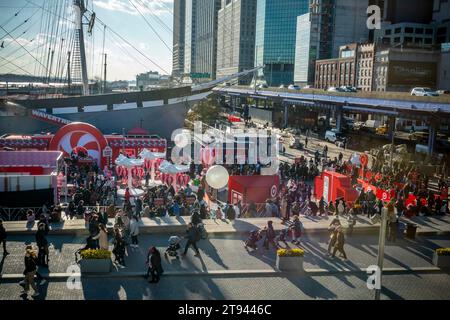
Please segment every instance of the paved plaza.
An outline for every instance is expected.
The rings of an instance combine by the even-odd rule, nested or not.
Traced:
[[[45,268],[39,272],[50,281],[40,288],[40,299],[312,299],[371,299],[374,293],[366,288],[366,267],[377,263],[378,235],[355,234],[347,237],[346,250],[349,260],[326,257],[328,235],[324,233],[306,234],[301,241],[300,247],[305,249],[304,267],[306,272],[302,274],[280,273],[275,266],[275,250],[246,250],[243,245],[244,236],[237,234],[214,235],[199,242],[201,258],[194,257],[192,249],[185,258],[176,258],[163,259],[164,276],[158,285],[148,284],[143,278],[146,268],[145,264],[147,249],[155,244],[162,252],[167,246],[167,234],[141,235],[139,248],[127,247],[126,267],[113,266],[113,271],[105,276],[81,277],[82,290],[68,290],[66,284],[67,277],[71,275],[69,267],[74,264],[74,252],[84,244],[85,237],[73,235],[50,235],[50,275]],[[387,242],[384,267],[387,272],[382,284],[386,286],[383,299],[450,299],[450,293],[446,289],[450,283],[450,277],[448,273],[433,266],[431,260],[435,248],[450,246],[450,236],[436,236],[418,237],[415,241],[400,237],[396,242]],[[21,299],[19,282],[22,277],[24,245],[34,243],[34,237],[30,235],[13,235],[9,237],[8,250],[12,253],[1,262],[0,299]],[[287,246],[296,247],[288,241]],[[281,247],[287,245],[280,242]]]

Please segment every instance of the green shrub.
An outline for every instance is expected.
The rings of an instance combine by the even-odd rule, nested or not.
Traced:
[[[89,249],[81,252],[81,255],[82,259],[110,259],[111,257],[111,252],[107,250],[97,249]]]
[[[450,248],[439,248],[441,249],[436,249],[436,252],[438,256],[450,256]]]
[[[296,249],[278,249],[277,251],[277,255],[280,257],[303,257],[304,255],[304,250],[299,248],[294,248]]]

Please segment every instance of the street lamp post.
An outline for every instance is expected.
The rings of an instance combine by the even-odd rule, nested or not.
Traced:
[[[393,174],[393,163],[394,145],[395,141],[396,125],[396,119],[389,124],[393,126],[391,136],[391,144],[390,161],[390,168],[392,171]]]
[[[387,221],[387,209],[388,208],[384,207],[381,212],[381,219],[379,235],[378,254],[378,261],[377,263],[379,270],[380,277],[379,278],[378,288],[375,289],[375,300],[380,300],[382,285],[382,279],[383,263],[384,259],[385,241],[386,237]]]
[[[67,166],[67,162],[65,162],[65,203],[67,203],[68,191],[68,178],[67,174],[68,174]]]

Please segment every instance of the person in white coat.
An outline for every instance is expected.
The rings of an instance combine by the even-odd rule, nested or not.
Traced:
[[[131,242],[132,242],[131,246],[134,247],[138,247],[138,241],[139,229],[139,225],[137,216],[133,216],[130,223],[130,228]]]
[[[100,249],[105,250],[109,250],[108,234],[107,231],[106,227],[104,224],[100,224],[99,226],[99,230],[98,234],[94,237],[92,238],[95,240],[99,239],[99,245]]]

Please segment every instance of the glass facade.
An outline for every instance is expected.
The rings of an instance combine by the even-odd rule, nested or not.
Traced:
[[[173,56],[172,75],[176,77],[181,76],[184,72],[184,53],[185,45],[184,41],[185,37],[185,0],[174,0],[173,19]]]
[[[312,37],[316,34],[311,32],[311,28],[312,24],[310,20],[312,15],[308,13],[298,17],[297,24],[296,52],[294,82],[297,83],[308,83],[308,79],[312,77],[311,73],[313,73],[314,65],[311,69],[310,62],[315,60],[315,52],[313,57],[309,58],[312,50],[310,50]]]
[[[293,83],[294,73],[297,21],[297,17],[309,12],[309,0],[258,0],[257,5],[256,30],[255,41],[255,65],[265,65],[263,75],[260,71],[260,77],[264,75],[264,79],[269,86],[277,86],[281,84],[289,84]]]
[[[195,33],[196,25],[196,0],[186,0],[185,5],[185,37],[184,60],[184,73],[188,74],[195,70],[194,60],[195,54],[195,37],[196,31]]]

